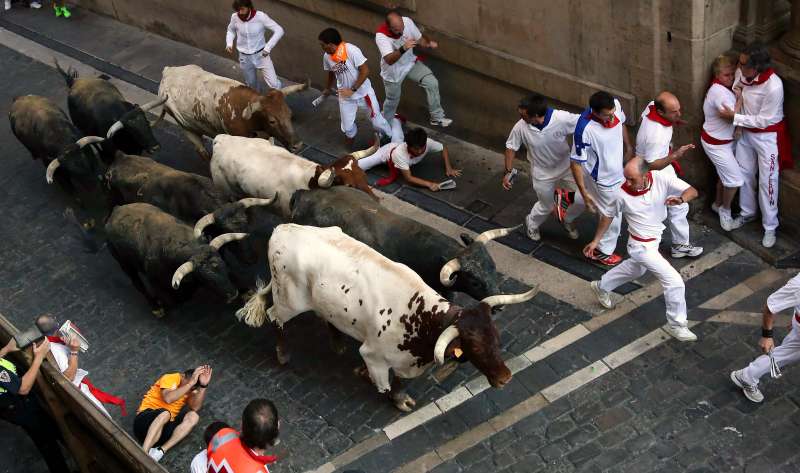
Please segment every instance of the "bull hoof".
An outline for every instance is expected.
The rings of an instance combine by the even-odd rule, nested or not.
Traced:
[[[157,318],[163,318],[166,314],[166,312],[164,308],[157,308],[159,309],[154,309],[151,311],[153,315]]]
[[[415,408],[416,404],[415,400],[405,393],[400,393],[399,395],[393,396],[393,400],[395,407],[401,411],[406,412],[410,412]]]
[[[276,353],[277,359],[280,365],[285,365],[289,363],[291,359],[291,353],[278,347],[277,349],[276,347]]]

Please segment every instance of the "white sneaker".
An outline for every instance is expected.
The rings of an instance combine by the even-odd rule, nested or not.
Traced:
[[[667,324],[663,327],[669,334],[681,342],[696,341],[698,337],[686,327],[681,326],[675,327]]]
[[[731,231],[735,229],[739,228],[744,224],[743,220],[739,217],[733,218],[728,214],[720,213],[719,215],[720,225],[724,231]]]
[[[526,231],[527,235],[531,240],[536,241],[540,241],[541,237],[540,232],[538,227],[533,227],[529,225],[527,221],[526,222]]]
[[[30,8],[36,9],[40,9],[42,6],[40,2],[36,1],[31,1],[30,4]]]
[[[671,255],[673,258],[692,257],[696,257],[703,253],[703,247],[694,246],[690,244],[673,244],[671,247]]]
[[[603,290],[599,287],[599,281],[591,281],[590,286],[597,297],[599,302],[604,308],[608,309],[612,309],[615,305],[611,297],[610,292]]]
[[[433,119],[433,117],[430,121],[430,124],[434,126],[448,127],[452,122],[454,120],[447,118],[443,117],[438,119]]]
[[[573,223],[564,222],[563,226],[568,235],[569,238],[573,240],[577,240],[579,237],[579,233],[575,227]]]
[[[160,448],[154,447],[149,450],[148,455],[156,462],[158,462],[163,458],[164,454],[163,450]]]
[[[739,370],[731,372],[730,377],[731,381],[738,387],[741,388],[746,398],[756,403],[760,403],[764,400],[764,396],[760,391],[757,384],[749,384],[745,382],[742,376],[742,370]]]
[[[762,245],[767,248],[773,247],[776,242],[776,235],[775,230],[767,230],[764,234],[762,241]]]
[[[4,9],[6,10],[10,10],[11,8],[11,0],[5,0],[4,3]]]

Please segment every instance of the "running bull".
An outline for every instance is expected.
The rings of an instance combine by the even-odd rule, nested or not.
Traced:
[[[189,297],[199,285],[204,285],[231,303],[238,295],[238,290],[230,276],[228,267],[218,252],[224,244],[248,237],[246,233],[231,233],[220,235],[207,244],[194,239],[192,228],[154,206],[144,203],[135,203],[116,207],[112,212],[105,226],[110,251],[134,285],[146,297],[156,315],[163,315],[165,308]]]
[[[245,137],[275,138],[285,146],[295,152],[303,145],[296,139],[291,121],[292,113],[285,100],[285,95],[305,89],[307,84],[288,86],[278,90],[271,90],[265,95],[261,95],[256,91],[237,81],[210,73],[195,65],[164,67],[158,95],[166,100],[165,110],[181,127],[200,155],[208,161],[209,157],[202,140],[203,135],[214,139],[219,133]]]
[[[218,135],[214,140],[213,155],[210,165],[211,175],[215,184],[236,198],[250,197],[271,198],[277,194],[276,208],[283,218],[288,218],[290,213],[290,200],[295,191],[319,187],[324,188],[337,184],[355,187],[374,197],[367,181],[366,175],[357,165],[358,159],[374,152],[375,145],[370,149],[356,152],[338,159],[331,166],[323,166],[291,153],[284,148],[272,145],[267,140],[226,135]]]
[[[381,393],[388,393],[399,410],[410,411],[416,403],[403,390],[398,378],[414,378],[420,376],[435,362],[440,365],[450,358],[462,358],[473,363],[493,387],[503,387],[513,376],[501,357],[499,335],[491,317],[491,307],[527,301],[536,294],[535,288],[523,294],[489,296],[472,307],[461,307],[450,303],[405,265],[393,262],[366,245],[346,235],[337,227],[322,228],[289,224],[277,226],[269,241],[268,258],[272,279],[266,287],[261,287],[236,315],[250,326],[261,326],[268,319],[279,329],[278,354],[285,362],[287,353],[281,329],[289,320],[306,311],[312,311],[339,330],[361,342],[359,350],[371,380]],[[268,295],[272,295],[272,305],[268,306]],[[390,369],[396,377],[392,381]]]
[[[141,106],[128,102],[114,85],[102,78],[79,78],[77,72],[72,69],[64,71],[56,61],[55,65],[69,87],[68,106],[70,116],[75,125],[85,134],[106,137],[110,142],[103,145],[104,157],[107,161],[111,161],[117,149],[129,154],[153,153],[159,149],[159,144],[152,132],[152,128],[156,125],[160,118],[151,123],[147,118],[145,113],[163,104],[165,99],[157,99]],[[161,117],[165,114],[162,109]]]

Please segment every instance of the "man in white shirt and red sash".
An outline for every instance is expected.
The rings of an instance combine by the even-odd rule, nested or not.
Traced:
[[[377,28],[375,39],[381,58],[381,74],[384,84],[386,98],[383,105],[383,115],[390,123],[394,117],[400,101],[403,81],[407,78],[422,87],[426,93],[431,125],[448,127],[453,121],[446,117],[440,101],[438,82],[432,71],[426,66],[414,52],[414,47],[420,47],[434,49],[438,47],[437,42],[425,37],[410,17],[404,17],[394,10],[387,12],[384,22]]]
[[[663,328],[679,341],[694,341],[698,338],[688,329],[684,282],[681,276],[659,252],[659,244],[665,227],[663,223],[667,216],[667,207],[684,204],[697,197],[697,191],[674,174],[650,171],[646,162],[641,157],[637,156],[628,161],[624,169],[625,183],[616,189],[619,196],[617,204],[628,225],[629,236],[628,249],[629,258],[610,270],[598,281],[591,281],[591,286],[602,306],[610,310],[615,305],[610,292],[624,284],[641,277],[648,271],[654,274],[664,289],[667,323]],[[603,235],[612,223],[612,217],[602,215],[594,238],[584,249],[584,254],[591,254],[599,244]]]
[[[504,189],[509,190],[511,186],[510,179],[515,154],[523,144],[527,151],[527,158],[530,163],[532,184],[537,196],[537,200],[525,220],[528,237],[535,241],[541,240],[539,228],[546,220],[555,207],[554,192],[557,187],[577,188],[570,170],[570,148],[566,138],[573,133],[580,115],[550,108],[544,97],[536,92],[521,100],[517,108],[520,119],[513,127],[506,142],[505,159],[505,172],[502,183]],[[563,223],[564,228],[571,239],[577,239],[579,235],[572,222],[580,215],[582,207],[573,205],[568,208]]]
[[[731,212],[731,204],[738,190],[744,183],[743,173],[735,157],[734,126],[731,118],[723,118],[719,112],[725,107],[735,110],[737,99],[732,89],[735,77],[736,59],[726,55],[719,55],[712,64],[714,76],[705,97],[703,106],[704,120],[701,132],[701,144],[705,153],[715,166],[719,178],[715,201],[712,205],[712,209],[719,214],[720,225],[726,232],[741,227],[743,223],[741,217],[733,218]]]
[[[641,115],[641,124],[636,137],[636,155],[644,159],[649,169],[653,172],[667,174],[670,179],[676,176],[676,171],[682,175],[679,164],[677,160],[689,150],[694,148],[694,145],[686,145],[673,152],[672,147],[673,126],[680,122],[681,112],[680,104],[676,96],[666,91],[660,93],[655,99],[647,105]],[[689,210],[688,204],[684,203],[677,205],[669,206],[667,210],[672,239],[671,254],[672,258],[696,257],[703,253],[703,248],[691,245],[689,236],[690,230],[687,218]]]
[[[791,144],[783,114],[784,91],[782,82],[771,66],[771,58],[765,45],[757,42],[750,45],[740,54],[738,76],[733,90],[741,89],[742,108],[740,113],[726,106],[719,114],[732,120],[733,124],[743,130],[736,147],[736,158],[743,171],[745,184],[740,188],[741,217],[745,221],[753,220],[760,206],[764,231],[762,246],[769,248],[775,244],[778,214],[779,168],[792,168]],[[756,195],[756,175],[758,175],[758,192]]]
[[[251,0],[234,0],[232,6],[234,12],[231,17],[226,36],[226,51],[232,54],[234,38],[236,41],[236,45],[239,55],[239,63],[247,86],[256,90],[261,94],[265,93],[264,83],[274,89],[280,89],[281,85],[270,56],[272,50],[284,34],[283,28],[262,11],[257,11],[253,6]],[[272,33],[269,41],[265,41],[265,33],[269,29]],[[264,81],[259,81],[257,71],[261,71]]]

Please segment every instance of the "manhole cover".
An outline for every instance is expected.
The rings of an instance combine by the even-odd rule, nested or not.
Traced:
[[[479,199],[476,199],[468,205],[467,204],[466,209],[473,213],[479,214],[490,207],[490,204],[486,202]]]

